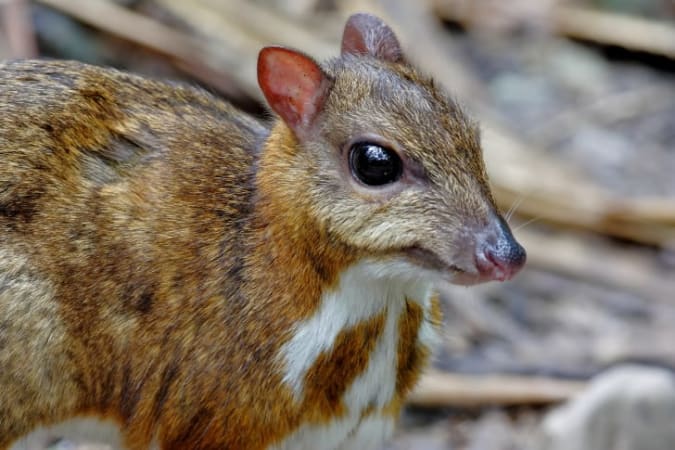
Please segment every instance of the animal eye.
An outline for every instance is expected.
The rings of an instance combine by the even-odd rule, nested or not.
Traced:
[[[363,183],[370,186],[379,186],[397,181],[402,176],[402,162],[397,153],[389,149],[373,143],[365,142],[360,142],[352,145],[350,150],[349,159],[350,168],[353,174]]]

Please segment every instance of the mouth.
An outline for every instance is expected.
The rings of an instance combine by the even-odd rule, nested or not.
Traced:
[[[454,284],[467,286],[492,281],[507,281],[517,274],[524,264],[526,258],[525,251],[518,243],[513,246],[508,247],[509,251],[505,251],[498,245],[495,250],[479,247],[471,260],[465,261],[464,265],[451,264],[447,262],[435,252],[420,246],[411,246],[404,250],[405,256],[417,266],[435,273],[441,280]]]
[[[454,264],[447,263],[432,251],[419,246],[413,246],[405,249],[404,252],[406,258],[416,265],[423,268],[435,272],[444,281],[454,284],[467,286],[489,281],[490,278],[483,275],[475,268],[465,269]]]
[[[402,249],[407,260],[439,280],[453,284],[470,285],[492,281],[506,281],[512,279],[523,267],[527,258],[525,249],[517,242],[507,224],[501,216],[494,214],[492,220],[485,226],[475,229],[468,227],[458,234],[450,234],[447,238],[451,241],[427,245],[415,244]]]

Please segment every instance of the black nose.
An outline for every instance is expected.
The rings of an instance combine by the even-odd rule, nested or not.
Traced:
[[[503,218],[499,217],[499,223],[498,227],[501,233],[501,237],[497,241],[494,250],[494,257],[498,259],[505,264],[512,265],[519,269],[526,263],[526,251],[515,239],[509,227]]]
[[[526,261],[526,254],[525,250],[515,239],[510,229],[502,217],[498,217],[492,232],[486,238],[482,243],[477,246],[476,263],[479,272],[484,276],[491,279],[502,281],[510,279],[522,268]]]

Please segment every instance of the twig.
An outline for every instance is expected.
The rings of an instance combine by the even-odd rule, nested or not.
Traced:
[[[282,11],[288,15],[296,17],[305,17],[315,13],[321,2],[321,0],[267,0],[258,3],[265,3],[270,9],[274,9],[278,11]]]
[[[175,30],[152,19],[105,0],[89,0],[85,2],[77,0],[35,0],[38,2],[67,14],[82,22],[156,52],[169,58],[180,68],[187,73],[217,89],[224,94],[236,99],[247,98],[227,74],[218,65],[219,61],[213,57],[213,52],[200,41],[187,34]]]
[[[655,266],[653,256],[645,253],[644,249],[627,249],[598,245],[578,235],[562,234],[549,235],[526,229],[517,232],[517,237],[528,251],[528,266],[542,269],[613,289],[630,292],[655,300],[670,302],[675,291],[675,279],[668,277],[665,271]]]
[[[274,44],[279,45],[285,45],[297,48],[319,59],[326,59],[336,54],[336,48],[332,42],[322,41],[315,32],[287,17],[278,14],[269,7],[265,7],[247,0],[198,0],[197,2],[209,7],[222,16],[238,24],[243,28],[259,37],[260,41],[266,45]]]
[[[37,56],[38,52],[32,25],[28,3],[26,0],[6,0],[0,4],[3,27],[6,31],[9,50],[12,58],[32,58]]]
[[[464,375],[436,372],[432,372],[423,376],[419,385],[408,399],[408,404],[423,407],[473,407],[496,406],[543,405],[565,401],[580,393],[586,386],[586,382],[560,380],[551,378],[496,375]]]
[[[671,59],[675,59],[675,27],[671,23],[659,22],[632,16],[622,15],[605,11],[594,10],[570,5],[564,5],[554,9],[553,18],[553,26],[558,33],[565,36],[607,45],[612,45],[635,51],[639,51],[664,56]]]
[[[262,96],[255,81],[256,67],[256,57],[260,49],[264,46],[272,44],[297,48],[319,59],[325,59],[335,54],[337,48],[334,43],[322,39],[302,25],[291,19],[276,13],[270,9],[245,0],[156,0],[166,9],[206,36],[214,48],[227,49],[233,64],[228,64],[228,70],[236,81],[251,96],[262,102]]]
[[[675,91],[671,83],[663,84],[656,84],[636,89],[608,95],[590,103],[564,110],[550,119],[540,124],[533,124],[527,131],[528,136],[540,146],[547,147],[572,135],[579,126],[591,122],[606,125],[610,125],[649,113],[663,110],[672,106],[675,102]]]
[[[675,243],[675,200],[668,198],[622,198],[614,196],[583,177],[571,167],[541,151],[537,151],[485,117],[490,117],[485,112],[483,122],[483,136],[485,156],[498,204],[507,209],[514,201],[524,197],[517,212],[522,216],[539,218],[546,222],[573,228],[587,230],[648,244],[669,247]]]
[[[245,26],[220,14],[198,0],[156,0],[157,3],[194,29],[205,47],[208,47],[213,55],[217,55],[219,65],[224,72],[228,73],[234,83],[250,97],[259,101],[264,100],[256,83],[256,56],[263,43],[255,36],[250,33]]]
[[[550,22],[548,29],[554,33],[571,38],[624,48],[629,50],[649,53],[675,59],[675,27],[670,23],[614,13],[607,11],[593,10],[575,5],[563,4],[552,7],[553,3],[544,7],[548,8],[546,16]],[[458,5],[457,0],[433,0],[433,8],[437,15],[443,19],[469,25],[472,19],[471,10],[467,5]],[[541,21],[541,15],[533,16]]]

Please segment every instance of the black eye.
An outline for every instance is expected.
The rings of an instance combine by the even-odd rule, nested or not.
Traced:
[[[367,185],[373,186],[377,186],[395,182],[399,179],[402,173],[402,162],[397,153],[389,149],[373,143],[366,142],[354,143],[350,150],[349,161],[350,167],[354,175],[362,182]]]

